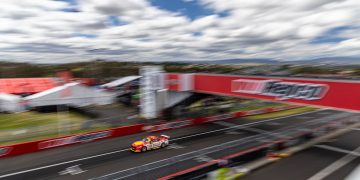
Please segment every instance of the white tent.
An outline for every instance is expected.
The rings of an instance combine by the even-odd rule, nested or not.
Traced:
[[[26,97],[25,100],[27,100],[29,106],[35,107],[39,106],[62,105],[69,105],[79,107],[91,105],[101,105],[110,104],[115,101],[115,94],[106,92],[96,89],[85,86],[78,83],[69,83],[62,86],[59,86],[39,93],[32,95]]]
[[[20,112],[25,110],[24,106],[21,102],[22,100],[21,96],[13,95],[12,94],[0,93],[0,112]]]
[[[124,84],[135,80],[141,78],[141,76],[126,76],[128,77],[124,77],[110,82],[106,84],[101,85],[101,87],[116,87]]]

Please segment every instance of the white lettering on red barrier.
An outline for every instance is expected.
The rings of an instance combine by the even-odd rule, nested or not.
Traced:
[[[223,120],[227,120],[233,118],[235,118],[235,114],[233,113],[229,113],[227,114],[223,114],[215,116],[207,117],[204,122],[204,123],[207,122],[211,122]]]
[[[107,131],[106,131],[91,133],[77,135],[63,138],[49,140],[41,142],[38,145],[39,149],[46,149],[61,146],[77,143],[82,142],[87,142],[102,138],[108,137],[111,136],[112,132],[111,130]]]
[[[231,88],[232,92],[251,94],[259,94],[269,96],[273,96],[277,97],[281,100],[291,99],[314,100],[321,99],[326,93],[328,89],[328,86],[324,84],[299,83],[291,82],[283,82],[279,80],[257,80],[239,79],[231,81]]]
[[[257,94],[261,93],[263,89],[266,84],[267,80],[253,80],[243,79],[239,79],[237,80],[233,80],[231,86],[232,92],[244,93],[251,94]]]
[[[1,147],[0,150],[0,157],[7,155],[11,150],[11,147]]]
[[[157,125],[150,126],[146,126],[145,125],[144,130],[151,131],[149,132],[154,131],[158,131],[172,129],[188,126],[192,124],[193,120],[194,119],[187,119],[189,120],[178,121],[166,123]]]
[[[54,139],[50,140],[41,142],[38,144],[39,149],[45,149],[55,147],[71,144],[72,142],[72,137],[67,137],[65,138]]]

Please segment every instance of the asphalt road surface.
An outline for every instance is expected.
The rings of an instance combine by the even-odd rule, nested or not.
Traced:
[[[130,144],[136,140],[140,140],[149,135],[158,135],[161,133],[143,133],[122,137],[67,147],[54,149],[41,152],[3,159],[0,160],[0,178],[7,179],[88,179],[102,177],[110,179],[112,173],[120,173],[124,179],[154,179],[201,164],[210,160],[218,158],[228,154],[243,150],[264,142],[253,139],[258,136],[265,134],[272,136],[271,132],[308,121],[315,120],[324,117],[332,116],[339,113],[339,111],[329,110],[322,110],[283,118],[270,119],[263,121],[252,121],[244,119],[225,121],[162,132],[172,137],[171,145],[166,148],[142,153],[134,153],[129,151]],[[179,163],[174,164],[167,166],[161,165],[154,169],[148,169],[148,171],[135,171],[137,167],[146,164],[161,164],[161,161],[172,157],[190,154],[195,151],[204,150],[209,149],[209,153],[213,147],[239,140],[244,141],[243,145],[229,149],[200,156],[184,159]],[[315,148],[321,151],[328,151],[321,148]],[[342,154],[338,154],[339,158]]]
[[[285,158],[275,163],[255,171],[242,179],[247,180],[257,180],[266,179],[287,180],[341,180],[346,179],[353,170],[360,166],[360,129],[353,129],[353,130],[337,138],[321,144],[316,145],[288,158]]]

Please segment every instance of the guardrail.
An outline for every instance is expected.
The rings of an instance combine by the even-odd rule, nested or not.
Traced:
[[[261,149],[266,149],[266,152],[270,152],[288,147],[293,146],[301,142],[299,139],[305,138],[309,138],[309,133],[312,134],[320,130],[329,131],[333,128],[338,128],[344,125],[360,121],[358,117],[354,118],[349,118],[355,114],[351,113],[339,113],[339,114],[327,117],[321,118],[280,129],[271,133],[281,135],[279,136],[275,136],[267,134],[260,134],[240,139],[209,147],[199,150],[179,155],[166,159],[125,170],[120,171],[100,177],[94,179],[94,180],[115,179],[125,179],[134,176],[136,176],[131,178],[143,177],[145,173],[156,176],[156,172],[153,171],[162,167],[169,166],[173,168],[177,163],[193,159],[197,157],[213,153],[240,146],[249,146],[249,148],[238,153],[206,163],[207,164],[199,167],[199,169],[195,168],[191,168],[191,171],[177,174],[164,179],[167,179],[180,176],[181,177],[186,176],[183,174],[191,173],[204,168],[209,168],[209,166],[213,166],[225,159],[235,158]],[[261,155],[265,157],[266,153]]]

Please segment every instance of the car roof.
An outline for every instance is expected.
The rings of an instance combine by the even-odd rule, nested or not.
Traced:
[[[147,138],[152,139],[150,140],[155,139],[158,137],[156,136],[148,136]]]

